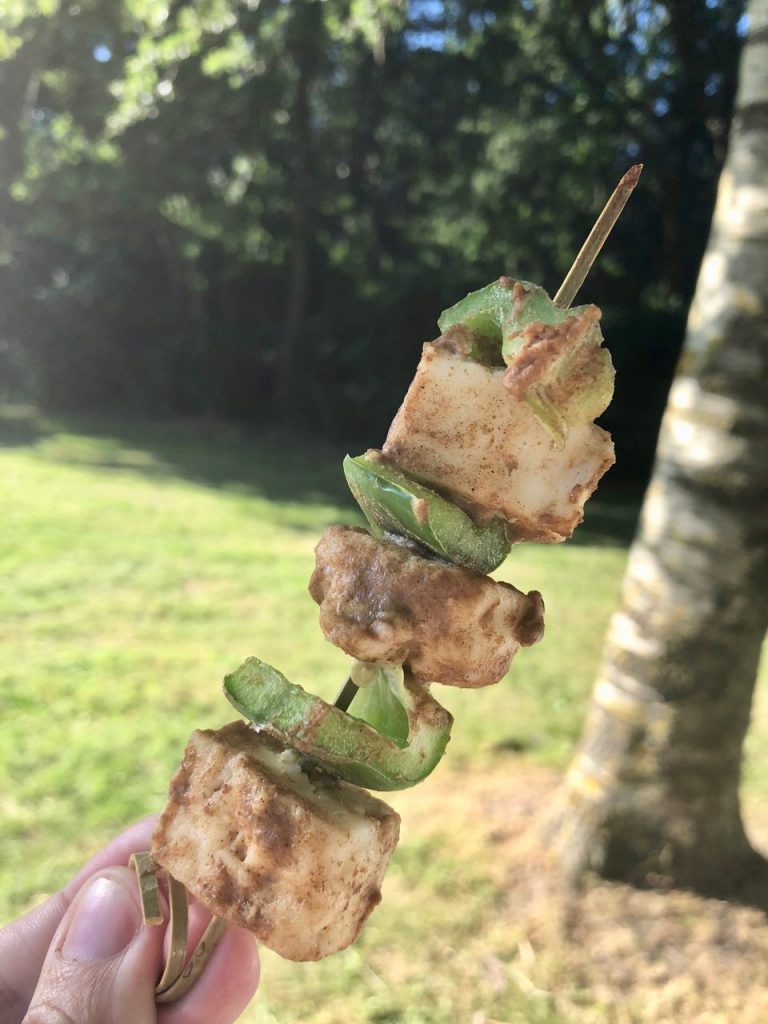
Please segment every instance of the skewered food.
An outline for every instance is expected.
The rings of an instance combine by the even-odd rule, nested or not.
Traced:
[[[614,373],[609,353],[601,347],[603,338],[599,328],[600,310],[593,305],[564,309],[556,305],[540,286],[502,276],[490,285],[470,294],[441,315],[438,323],[442,332],[455,325],[467,327],[473,340],[471,347],[465,354],[489,365],[508,365],[503,382],[512,395],[526,402],[553,439],[562,447],[569,427],[581,422],[591,422],[605,410],[612,397]]]
[[[316,548],[316,567],[309,584],[310,594],[320,606],[320,624],[327,639],[361,661],[401,664],[417,679],[423,682],[437,681],[460,687],[479,687],[496,683],[506,672],[519,647],[534,644],[543,634],[543,602],[538,591],[525,595],[509,584],[497,582],[480,573],[420,556],[402,545],[376,540],[363,530],[351,527],[332,527],[326,530]]]
[[[371,526],[371,532],[380,539],[408,538],[449,562],[485,573],[491,572],[503,562],[511,548],[505,522],[498,518],[481,525],[477,524],[459,507],[398,469],[381,452],[371,450],[356,458],[346,456],[343,465],[349,487]]]
[[[543,631],[543,599],[487,578],[517,541],[563,541],[583,518],[583,505],[613,461],[611,438],[591,421],[609,404],[614,372],[599,331],[599,311],[593,305],[566,310],[640,174],[639,164],[622,178],[553,302],[538,286],[504,277],[469,295],[440,316],[441,337],[426,345],[412,383],[381,450],[345,460],[345,475],[373,531],[331,526],[320,540],[309,592],[320,606],[320,624],[327,638],[358,659],[334,707],[308,693],[254,657],[225,679],[225,695],[252,724],[234,723],[217,732],[193,733],[153,839],[152,856],[215,913],[250,928],[267,946],[292,959],[318,959],[351,943],[376,902],[387,861],[397,841],[399,818],[389,807],[357,787],[386,790],[413,785],[432,771],[445,751],[453,719],[428,693],[431,682],[474,688],[499,681],[519,647],[536,643]],[[355,715],[346,711],[356,692]]]
[[[339,526],[327,528],[316,548],[316,566],[309,584],[325,637],[356,659],[351,678],[360,689],[353,715],[312,695],[255,657],[225,678],[225,695],[252,724],[234,723],[217,732],[194,733],[153,839],[153,858],[219,916],[249,927],[267,946],[292,959],[317,959],[352,942],[378,898],[379,886],[398,835],[397,814],[359,788],[392,790],[415,784],[435,769],[448,743],[453,719],[428,692],[431,682],[477,688],[499,682],[519,648],[538,642],[543,632],[543,600],[537,591],[525,594],[484,574],[500,565],[514,541],[565,539],[581,519],[583,504],[614,457],[610,438],[590,421],[613,383],[609,357],[601,347],[595,307],[568,312],[556,309],[540,288],[503,278],[443,313],[444,335],[426,345],[413,382],[380,451],[344,460],[345,475],[373,530]]]
[[[385,791],[410,787],[425,778],[440,761],[450,737],[453,717],[433,699],[424,686],[389,667],[357,666],[355,676],[366,688],[369,699],[357,700],[354,718],[290,682],[277,670],[255,658],[249,658],[237,671],[225,678],[224,687],[228,699],[260,732],[273,738],[284,747],[301,753],[305,762],[315,765],[352,784]]]
[[[317,960],[350,945],[380,897],[381,881],[399,833],[399,816],[381,800],[322,771],[300,767],[298,756],[239,721],[220,729],[193,732],[181,765],[171,783],[169,801],[159,821],[153,839],[153,857],[215,914],[251,930],[259,939],[282,956],[295,960]]]
[[[398,815],[357,787],[389,791],[416,784],[434,769],[448,744],[453,719],[428,692],[431,682],[476,688],[499,682],[519,648],[538,642],[543,632],[543,598],[487,577],[518,540],[564,540],[581,519],[584,502],[614,458],[610,438],[590,421],[612,385],[610,358],[601,347],[595,307],[558,311],[540,288],[503,278],[443,313],[444,335],[426,345],[413,382],[380,451],[344,460],[345,475],[374,533],[353,527],[329,527],[319,541],[309,591],[319,607],[324,636],[357,660],[351,676],[359,690],[353,715],[314,696],[255,657],[224,679],[225,696],[253,724],[234,723],[217,732],[193,733],[153,840],[153,858],[219,916],[250,928],[266,946],[291,959],[318,959],[353,942],[378,897],[380,883],[398,835]]]
[[[413,381],[387,435],[382,453],[405,471],[457,501],[480,524],[495,516],[506,520],[511,541],[560,541],[568,538],[583,518],[583,506],[615,458],[609,435],[589,420],[576,422],[568,428],[562,445],[556,442],[526,401],[517,400],[505,387],[506,370],[479,362],[463,353],[472,349],[472,335],[466,327],[454,326],[433,343],[426,343]]]

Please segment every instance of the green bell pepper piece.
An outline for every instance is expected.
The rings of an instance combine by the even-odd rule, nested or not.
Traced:
[[[408,745],[410,730],[408,711],[409,698],[405,688],[405,675],[402,667],[378,663],[368,663],[356,661],[350,673],[351,679],[359,688],[355,700],[355,717],[363,720],[377,731],[393,740],[401,749]]]
[[[556,442],[563,445],[568,427],[580,422],[590,422],[602,413],[612,398],[614,373],[609,353],[602,346],[603,337],[591,307],[583,306],[564,309],[556,306],[542,288],[529,282],[504,277],[470,294],[442,314],[437,324],[444,333],[451,326],[462,325],[475,335],[475,343],[470,355],[475,358],[491,348],[510,369],[508,376],[510,390],[524,400]],[[535,383],[527,384],[517,360],[524,343],[524,330],[534,324],[555,327],[571,322],[561,333],[561,343],[552,345],[539,355],[541,372],[536,375]],[[582,322],[582,330],[574,329]]]
[[[448,309],[443,311],[438,321],[439,328],[444,334],[450,327],[460,325],[468,329],[473,335],[473,346],[469,352],[470,358],[485,365],[492,366],[504,366],[501,351],[503,325],[512,307],[512,289],[516,282],[510,278],[502,277],[481,289],[470,293],[457,303]]]
[[[452,716],[434,700],[424,686],[412,680],[405,680],[404,687],[408,725],[407,740],[396,741],[374,728],[365,721],[337,708],[286,679],[279,671],[252,656],[224,681],[224,693],[237,710],[262,730],[324,769],[355,785],[385,791],[407,788],[425,779],[440,761],[450,737]]]
[[[484,525],[478,525],[460,508],[402,472],[375,450],[357,457],[345,456],[343,467],[349,487],[368,520],[375,535],[398,534],[419,542],[435,554],[453,563],[487,574],[499,566],[507,556],[511,547],[503,520],[497,518]]]

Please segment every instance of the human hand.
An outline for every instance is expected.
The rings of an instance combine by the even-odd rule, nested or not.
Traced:
[[[0,931],[0,1024],[176,1024],[231,1024],[245,1007],[259,984],[259,961],[252,935],[233,926],[227,929],[201,978],[186,995],[173,1004],[156,1007],[154,989],[164,961],[164,928],[143,925],[136,876],[126,865],[132,853],[148,849],[155,819],[149,817],[132,825],[97,854],[67,886],[40,906]],[[210,916],[199,904],[192,904],[189,917],[189,950],[197,944]]]

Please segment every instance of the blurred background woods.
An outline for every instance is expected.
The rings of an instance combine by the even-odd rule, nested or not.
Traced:
[[[228,416],[258,424],[283,420],[321,435],[377,444],[410,378],[420,343],[435,334],[437,313],[465,292],[504,272],[541,282],[553,293],[608,192],[630,162],[646,162],[643,181],[580,297],[600,304],[618,373],[618,397],[604,420],[620,436],[619,473],[645,477],[706,236],[727,140],[745,18],[739,0],[504,2],[500,0],[172,0],[12,0],[0,18],[0,379],[4,398],[30,399],[46,410]]]

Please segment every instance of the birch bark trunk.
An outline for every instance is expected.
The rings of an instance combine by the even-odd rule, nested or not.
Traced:
[[[571,878],[589,868],[640,884],[674,884],[722,894],[734,891],[764,869],[764,861],[749,847],[738,802],[742,754],[761,647],[768,623],[768,0],[752,0],[729,152],[721,178],[713,224],[688,321],[685,346],[662,425],[655,467],[627,568],[620,608],[613,617],[581,742],[545,828],[556,854]]]

